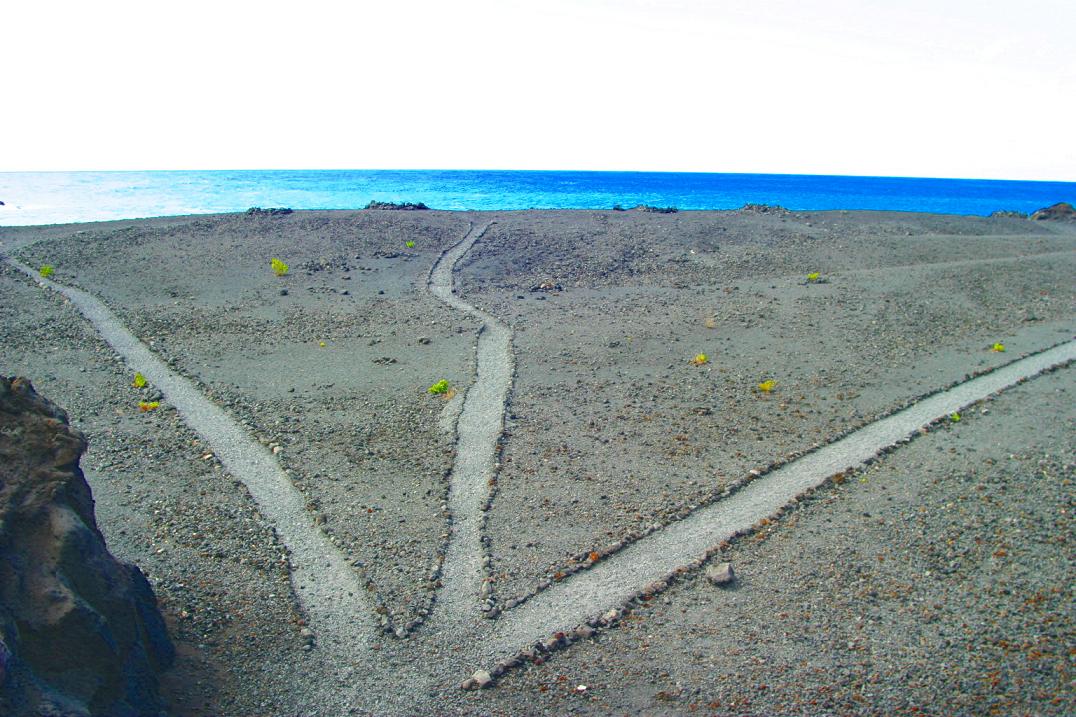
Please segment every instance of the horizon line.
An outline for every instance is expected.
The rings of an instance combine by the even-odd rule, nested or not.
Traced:
[[[256,168],[193,168],[171,169],[26,169],[13,170],[0,169],[0,175],[9,174],[149,173],[280,172],[456,172],[598,174],[656,174],[679,175],[687,174],[733,176],[820,177],[863,179],[894,179],[993,182],[1030,182],[1060,184],[1076,184],[1076,179],[1031,179],[984,177],[866,174],[795,172],[755,172],[733,171],[677,170],[576,169],[520,168],[443,168],[427,167],[375,168],[343,167],[327,168],[305,167],[260,167]]]

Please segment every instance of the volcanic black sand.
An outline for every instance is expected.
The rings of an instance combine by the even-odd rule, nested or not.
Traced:
[[[0,374],[29,376],[39,392],[64,407],[91,443],[83,463],[111,551],[146,570],[182,653],[168,683],[179,714],[775,714],[1073,714],[1073,677],[1073,376],[1066,366],[1016,386],[812,493],[720,551],[738,574],[731,586],[716,587],[698,570],[634,606],[614,626],[509,670],[489,689],[465,692],[457,685],[483,665],[453,661],[468,626],[440,627],[435,617],[453,516],[448,503],[460,412],[475,374],[479,326],[506,328],[513,371],[482,523],[482,611],[497,615],[682,518],[753,476],[975,374],[1072,339],[1076,328],[1076,224],[1059,222],[872,212],[791,212],[761,208],[732,212],[543,211],[486,213],[370,211],[188,217],[47,227],[0,228],[0,251],[35,269],[51,264],[53,281],[91,293],[178,375],[187,378],[276,459],[305,500],[311,524],[331,538],[366,591],[376,628],[368,646],[353,653],[323,647],[289,578],[289,551],[244,486],[153,384],[133,387],[134,373],[70,302],[7,264],[0,264]],[[463,311],[430,292],[430,272],[443,253],[467,237],[476,239],[451,272]],[[271,257],[290,265],[283,277],[270,270]],[[446,395],[426,390],[445,378]]]

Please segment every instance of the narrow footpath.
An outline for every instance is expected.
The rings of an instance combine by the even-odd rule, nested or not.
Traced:
[[[457,442],[456,459],[451,474],[448,504],[452,519],[452,528],[442,574],[442,584],[433,613],[433,621],[441,624],[470,621],[479,617],[483,602],[481,593],[486,570],[483,564],[482,534],[485,511],[489,501],[491,481],[495,478],[495,461],[498,441],[503,431],[505,409],[514,374],[511,329],[497,318],[461,300],[454,291],[454,269],[493,223],[476,230],[474,226],[461,241],[443,253],[429,273],[428,288],[432,294],[452,307],[477,319],[481,324],[478,335],[475,379],[468,391],[457,424]]]

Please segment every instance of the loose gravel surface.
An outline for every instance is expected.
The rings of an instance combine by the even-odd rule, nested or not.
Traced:
[[[960,422],[935,430],[843,482],[818,491],[779,520],[734,543],[714,559],[733,563],[737,577],[731,588],[714,587],[700,575],[672,588],[593,641],[583,642],[546,663],[508,674],[492,697],[475,701],[511,714],[510,694],[523,714],[892,715],[896,714],[1063,715],[1076,711],[1071,654],[1076,638],[1071,608],[1076,564],[1073,557],[1076,449],[1072,409],[1075,386],[1071,368],[1033,380],[967,412]]]
[[[109,231],[83,230],[71,237],[30,248],[24,256],[31,266],[56,265],[56,279],[96,294],[144,342],[231,414],[278,457],[330,538],[341,547],[381,604],[390,627],[404,627],[427,612],[434,584],[429,574],[441,561],[447,524],[443,507],[454,454],[454,435],[438,425],[445,403],[425,390],[443,377],[463,391],[472,376],[476,323],[428,295],[424,280],[440,250],[460,240],[470,224],[464,216],[440,214],[428,221],[386,212],[345,213],[331,212],[271,217],[231,216],[193,218],[162,227],[155,223]],[[268,264],[274,256],[289,264],[288,275],[276,277]]]
[[[304,621],[289,583],[288,554],[241,484],[207,453],[206,445],[167,404],[152,412],[140,412],[137,403],[157,398],[154,388],[135,389],[128,368],[66,301],[27,282],[14,269],[0,263],[0,324],[3,328],[0,368],[5,374],[31,376],[37,390],[66,408],[75,426],[89,437],[89,449],[81,463],[94,495],[99,525],[113,554],[138,563],[153,585],[180,653],[172,678],[180,713],[199,714],[201,705],[229,714],[252,714],[281,700],[292,664],[300,660],[307,642],[302,633]],[[218,694],[216,686],[225,672],[228,682],[247,687]]]
[[[975,371],[999,365],[1018,353],[1050,345],[1073,335],[1074,233],[1023,221],[877,213],[766,214],[698,212],[640,216],[635,212],[552,212],[533,218],[526,213],[501,217],[461,271],[461,295],[505,320],[515,331],[517,370],[495,506],[489,528],[495,592],[502,603],[524,596],[586,559],[676,517],[751,471],[801,452]],[[767,396],[756,385],[772,378],[777,388]],[[709,356],[705,366],[690,363],[699,352]],[[994,342],[1005,343],[1007,353],[991,352]],[[824,284],[805,280],[815,271]]]
[[[63,299],[0,265],[0,372],[27,376],[91,438],[84,463],[111,550],[147,570],[180,645],[180,662],[169,678],[177,714],[939,714],[1069,714],[1076,710],[1071,690],[1073,453],[1072,368],[1061,368],[1002,394],[804,499],[721,549],[738,577],[722,589],[693,572],[638,604],[616,624],[551,655],[541,653],[497,679],[496,689],[465,692],[456,685],[482,662],[500,619],[469,626],[425,621],[451,524],[446,502],[460,400],[445,402],[424,390],[443,377],[464,393],[473,378],[477,321],[429,296],[425,281],[438,256],[476,225],[497,220],[457,269],[458,295],[512,327],[516,370],[486,533],[494,605],[527,596],[542,582],[570,581],[580,561],[682,515],[748,473],[837,437],[924,394],[1073,336],[1075,229],[1061,224],[884,213],[789,213],[771,211],[662,214],[608,212],[439,213],[305,212],[273,217],[223,216],[0,230],[1,248],[41,239],[15,254],[32,266],[54,264],[57,278],[100,297],[148,345],[266,445],[308,500],[308,509],[355,567],[389,629],[414,627],[407,640],[385,635],[372,643],[376,665],[323,645],[310,632],[289,582],[287,553],[248,495],[165,402],[154,412],[137,410],[156,390],[131,387],[131,372]],[[273,255],[292,265],[285,278],[268,271]],[[778,385],[767,395],[755,387],[771,377]]]

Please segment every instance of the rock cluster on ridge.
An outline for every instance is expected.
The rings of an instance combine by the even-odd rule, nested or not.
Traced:
[[[85,437],[70,427],[64,410],[37,394],[27,379],[0,377],[0,714],[18,717],[33,715],[157,715],[164,710],[158,690],[158,674],[172,664],[174,651],[149,583],[137,567],[117,561],[108,551],[95,521],[93,498],[78,463],[86,447]]]
[[[1076,209],[1070,204],[1065,202],[1061,202],[1038,210],[1031,214],[1030,219],[1035,220],[1068,221],[1076,221]]]

